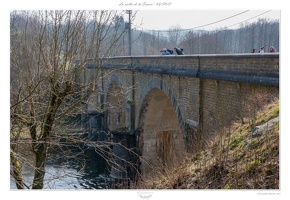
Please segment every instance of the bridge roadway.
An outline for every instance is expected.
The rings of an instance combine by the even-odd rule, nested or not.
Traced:
[[[265,54],[239,54],[205,55],[165,56],[116,57],[103,60],[101,65],[95,65],[91,59],[87,61],[86,71],[80,80],[87,83],[99,76],[95,85],[95,89],[88,98],[83,115],[83,126],[90,131],[89,136],[91,140],[99,140],[104,132],[114,135],[114,142],[123,141],[128,148],[134,148],[136,153],[141,156],[142,174],[148,174],[155,167],[166,165],[173,165],[179,162],[187,152],[192,152],[202,148],[206,140],[214,137],[219,130],[228,125],[234,120],[252,116],[257,110],[271,99],[279,97],[279,53]],[[115,153],[124,157],[130,162],[134,162],[128,152],[115,144]],[[126,177],[128,172],[121,172],[116,170],[111,173],[113,177]]]

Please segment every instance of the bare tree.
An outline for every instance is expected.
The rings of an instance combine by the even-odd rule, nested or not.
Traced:
[[[10,14],[10,33],[11,47],[10,51],[11,77],[10,87],[11,95],[10,99],[11,127],[10,133],[11,139],[10,151],[11,161],[11,174],[15,180],[17,188],[21,189],[31,187],[24,182],[21,172],[21,165],[25,160],[22,155],[25,154],[24,150],[19,149],[19,139],[26,136],[31,145],[31,150],[35,159],[34,164],[35,173],[31,189],[42,189],[44,185],[45,164],[48,148],[51,143],[52,137],[58,134],[56,131],[64,124],[66,118],[74,113],[79,113],[81,108],[80,103],[87,98],[77,98],[83,94],[90,95],[87,91],[94,92],[96,82],[102,75],[97,67],[95,74],[90,83],[84,84],[76,83],[76,75],[84,72],[87,58],[99,67],[104,63],[123,34],[121,20],[115,20],[116,16],[120,15],[119,11],[72,11],[68,10],[48,11],[12,11]],[[77,59],[79,62],[75,65]]]
[[[274,20],[260,19],[256,22],[252,23],[242,23],[238,29],[230,29],[225,27],[212,31],[193,30],[188,32],[183,36],[179,42],[182,47],[192,54],[201,53],[219,53],[217,54],[226,53],[250,53],[254,49],[258,50],[262,46],[268,47],[273,46],[279,51],[279,20]]]
[[[180,39],[181,35],[181,26],[179,25],[173,25],[175,26],[171,26],[170,29],[168,33],[169,39],[169,43],[173,45],[173,46],[177,46],[181,38]]]

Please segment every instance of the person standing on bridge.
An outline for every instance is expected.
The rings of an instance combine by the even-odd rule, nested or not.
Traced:
[[[276,52],[275,51],[275,48],[272,46],[269,47],[269,52],[272,53]]]
[[[264,53],[264,47],[265,46],[261,47],[259,53]]]
[[[164,48],[159,52],[162,52],[162,55],[172,55],[173,53],[173,51],[169,49]]]
[[[175,52],[176,50],[177,55],[184,55],[183,50],[184,49],[180,48],[174,47]]]

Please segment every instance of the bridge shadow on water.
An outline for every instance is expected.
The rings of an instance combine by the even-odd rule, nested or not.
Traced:
[[[52,187],[51,189],[110,189],[111,187],[112,181],[110,177],[110,167],[104,158],[96,152],[94,148],[86,146],[78,147],[77,145],[72,147],[61,148],[59,147],[49,149],[50,154],[47,160],[47,171],[46,176],[55,176],[56,179],[49,183]],[[49,178],[45,181],[50,181]]]

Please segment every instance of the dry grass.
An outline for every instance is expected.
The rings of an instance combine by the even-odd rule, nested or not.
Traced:
[[[263,110],[256,115],[254,119],[244,119],[242,123],[235,123],[230,127],[211,141],[207,148],[185,159],[182,165],[177,168],[169,169],[163,174],[153,178],[140,181],[137,187],[145,189],[279,189],[279,121],[263,130],[259,135],[253,135],[253,127],[265,125],[269,120],[279,117],[279,99],[275,101],[266,106]]]

